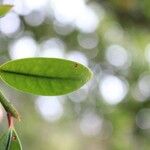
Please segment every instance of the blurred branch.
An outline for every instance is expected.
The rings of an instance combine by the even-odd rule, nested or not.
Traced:
[[[123,1],[119,1],[118,3],[118,1],[110,0],[97,0],[97,2],[104,6],[108,10],[113,11],[116,15],[121,25],[122,23],[123,27],[125,25],[131,24],[131,23],[135,25],[136,26],[140,25],[141,27],[141,25],[149,29],[150,24],[150,20],[146,15],[145,17],[145,13],[144,15],[141,9],[140,11],[140,6],[137,5],[139,4],[131,4],[134,6],[130,7],[132,6],[128,4],[128,0]],[[135,3],[134,1],[131,3]]]

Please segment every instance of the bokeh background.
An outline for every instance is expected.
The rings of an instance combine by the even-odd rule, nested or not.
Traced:
[[[83,87],[77,91],[67,95],[55,97],[50,97],[36,96],[20,92],[13,89],[1,82],[0,87],[5,94],[18,109],[22,117],[22,121],[16,124],[17,130],[22,142],[24,150],[150,150],[150,50],[150,0],[4,0],[0,3],[11,4],[15,5],[12,11],[4,17],[0,19],[0,62],[1,64],[9,60],[28,57],[55,57],[68,59],[77,61],[91,68],[94,73],[94,78]],[[0,109],[0,135],[7,129],[6,115],[2,107]]]

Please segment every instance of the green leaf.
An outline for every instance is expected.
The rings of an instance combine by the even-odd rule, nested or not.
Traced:
[[[13,6],[14,5],[0,5],[0,17],[4,16],[4,15],[10,11]]]
[[[9,129],[0,139],[0,146],[1,150],[7,150],[8,145],[9,147],[10,137],[11,133]]]
[[[11,138],[10,142],[10,146],[8,150],[22,150],[22,146],[19,138],[16,131],[14,130],[16,129],[11,129],[12,134],[10,135],[12,135]]]
[[[22,147],[18,136],[15,130],[16,129],[11,128],[1,137],[0,142],[0,150],[22,150]]]
[[[43,95],[62,95],[73,91],[76,90],[86,83],[91,77],[92,76],[92,72],[86,67],[76,62],[71,61],[62,59],[52,58],[26,58],[24,59],[20,59],[8,62],[4,64],[0,67],[0,75],[3,80],[11,86],[17,89],[34,94]]]

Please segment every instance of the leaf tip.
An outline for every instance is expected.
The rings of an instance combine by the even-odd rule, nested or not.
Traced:
[[[7,4],[3,4],[5,5],[0,5],[0,17],[2,17],[6,15],[13,7],[15,5]]]

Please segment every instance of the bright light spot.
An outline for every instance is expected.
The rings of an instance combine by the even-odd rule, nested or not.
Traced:
[[[128,55],[126,50],[122,47],[118,45],[112,45],[108,47],[106,53],[106,58],[109,63],[117,67],[121,67],[125,66],[126,63],[127,65],[128,59]]]
[[[80,122],[80,128],[83,134],[84,134],[88,136],[95,136],[99,134],[101,130],[103,122],[102,118],[101,118],[94,113],[86,113],[88,114],[84,114],[84,115]]]
[[[96,29],[98,25],[99,21],[99,19],[95,12],[90,8],[89,7],[85,7],[87,8],[83,9],[79,16],[76,18],[76,23],[75,23],[78,29],[79,28],[82,32],[89,33],[94,32]]]
[[[41,12],[39,11],[35,11],[29,14],[30,15],[25,16],[25,19],[26,23],[30,25],[31,26],[38,26],[42,24],[44,22],[45,18],[45,15],[42,10]]]
[[[65,25],[61,23],[60,23],[57,21],[55,21],[54,24],[54,29],[58,34],[63,35],[67,35],[74,31],[74,26],[70,25]]]
[[[110,43],[114,42],[113,43],[119,42],[119,43],[123,41],[124,39],[124,34],[123,29],[120,27],[121,26],[116,23],[114,23],[113,26],[110,26],[105,33],[104,37],[105,37],[106,40],[112,42]]]
[[[17,14],[22,15],[26,15],[30,13],[31,11],[26,5],[24,0],[4,0],[4,3],[7,4],[13,4],[14,5],[13,9]]]
[[[150,75],[146,74],[148,75],[142,75],[139,80],[138,85],[140,91],[142,95],[146,98],[150,97]]]
[[[16,14],[12,12],[10,13],[8,13],[5,17],[1,18],[0,23],[0,28],[1,32],[7,35],[15,33],[18,29],[19,31],[20,24],[20,20],[17,14]]]
[[[65,48],[65,46],[64,42],[59,39],[55,38],[52,38],[48,40],[43,42],[41,45],[41,50],[39,54],[39,56],[44,57],[52,57],[57,58],[55,57],[60,58],[64,58]]]
[[[137,114],[136,119],[136,123],[139,128],[144,129],[150,129],[150,109],[148,108],[147,108],[140,110]]]
[[[127,85],[122,80],[115,76],[111,75],[109,75],[105,76],[102,80],[101,78],[100,86],[99,84],[100,91],[103,97],[106,102],[113,105],[117,104],[122,101],[125,96],[126,96],[127,92]]]
[[[58,21],[64,24],[67,24],[73,22],[77,17],[80,13],[81,10],[84,9],[85,5],[83,0],[62,0],[64,1],[60,0],[51,0],[51,5],[54,11],[55,16]]]
[[[68,95],[69,98],[74,102],[79,103],[85,100],[86,100],[86,99],[88,95],[88,89],[86,88],[82,88],[84,87],[81,88],[78,90]]]
[[[44,7],[48,4],[49,0],[24,0],[24,2],[28,8],[32,10],[36,10],[40,9]]]
[[[95,48],[98,44],[98,40],[99,40],[97,35],[93,33],[91,34],[79,34],[78,37],[78,41],[81,46],[86,49],[91,49]]]
[[[150,64],[150,44],[148,44],[145,49],[145,55],[146,59]]]
[[[12,9],[16,10],[14,11],[21,15],[26,15],[33,11],[34,10],[40,10],[46,7],[47,5],[48,7],[49,1],[50,0],[4,0],[4,3],[7,4],[13,4],[14,6],[14,8]]]
[[[73,52],[68,53],[66,57],[67,59],[78,62],[87,66],[88,66],[88,61],[86,56],[81,52],[75,51],[71,51]]]
[[[84,0],[57,0],[53,1],[51,0],[51,5],[53,9],[55,17],[57,20],[59,22],[63,24],[74,24],[79,29],[83,32],[92,32],[96,29],[99,22],[99,18],[96,13],[95,13],[93,9],[86,5]]]
[[[52,122],[57,120],[61,118],[60,117],[63,115],[63,106],[60,101],[58,97],[51,97],[45,96],[43,97],[41,96],[37,99],[36,104],[36,105],[41,114],[45,120]]]
[[[31,37],[27,36],[23,36],[25,37],[20,37],[22,38],[18,39],[11,44],[9,50],[10,55],[12,59],[17,59],[21,58],[34,57],[37,49],[37,45],[35,40]]]
[[[138,86],[139,85],[135,85],[135,87],[131,89],[132,97],[133,95],[134,99],[140,102],[142,102],[146,100],[145,98],[146,98],[141,92]]]

